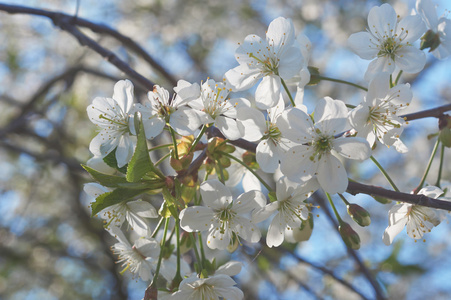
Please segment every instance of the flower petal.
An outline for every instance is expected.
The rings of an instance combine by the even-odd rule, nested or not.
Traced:
[[[318,163],[317,179],[324,191],[330,194],[340,193],[344,193],[346,191],[348,184],[348,179],[346,171],[343,165],[336,157],[331,154],[325,154]]]
[[[279,76],[273,75],[266,75],[263,79],[258,86],[255,95],[255,99],[257,108],[262,109],[268,109],[277,105],[280,96],[281,86],[281,81]]]
[[[209,207],[213,209],[218,209],[226,207],[233,202],[232,195],[228,188],[217,179],[212,179],[204,182],[200,185],[200,194],[201,192],[203,202]]]
[[[214,213],[212,209],[202,206],[193,206],[186,208],[180,212],[180,224],[183,230],[190,232],[197,231],[203,231],[207,230],[212,226],[214,218]]]
[[[371,150],[370,146],[366,140],[362,138],[358,137],[349,137],[345,138],[339,138],[334,140],[333,145],[333,149],[337,151],[341,155],[347,158],[351,159],[360,160],[364,160],[368,159],[371,155]]]

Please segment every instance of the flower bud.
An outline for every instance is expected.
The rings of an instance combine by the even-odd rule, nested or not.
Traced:
[[[178,172],[187,169],[191,163],[193,158],[193,153],[191,152],[190,154],[179,157],[178,161],[176,158],[175,158],[171,156],[170,163],[171,167],[176,171]]]
[[[440,128],[439,138],[443,145],[446,147],[450,148],[451,146],[451,117],[448,115],[444,115],[439,118],[439,130]]]
[[[360,248],[360,238],[359,236],[352,228],[348,223],[341,221],[339,227],[339,231],[342,238],[346,245],[350,248],[357,250]]]
[[[369,212],[360,206],[356,204],[351,204],[347,205],[347,211],[350,217],[359,225],[363,227],[366,226],[370,225],[371,221]]]
[[[432,31],[433,30],[429,30],[421,37],[421,41],[420,50],[422,50],[428,48],[430,48],[429,52],[431,52],[435,50],[440,44],[440,38],[439,34]]]
[[[318,84],[321,80],[319,74],[320,76],[319,69],[315,67],[309,66],[308,69],[310,73],[310,80],[308,84],[309,85],[314,85]]]

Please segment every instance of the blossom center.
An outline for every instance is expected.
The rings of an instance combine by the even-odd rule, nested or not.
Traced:
[[[278,141],[279,141],[281,137],[281,133],[276,124],[267,121],[267,129],[265,132],[263,137],[262,138],[263,140],[268,139],[270,139],[277,142]]]
[[[250,52],[249,57],[254,58],[257,62],[256,66],[261,69],[262,73],[266,76],[271,74],[278,75],[278,73],[279,59],[264,55],[263,54],[264,59],[259,58],[252,53],[251,54]],[[269,45],[268,47],[268,52],[270,52]]]
[[[397,42],[393,37],[390,37],[386,39],[382,45],[381,43],[379,54],[378,52],[378,56],[389,56],[393,61],[395,58],[395,54],[398,49],[402,47],[402,45],[398,43]]]
[[[314,151],[311,157],[309,159],[313,161],[317,156],[319,160],[320,158],[321,160],[322,155],[326,153],[329,153],[333,147],[332,141],[334,138],[334,136],[327,135],[323,133],[321,133],[319,129],[316,129],[317,136],[313,142],[312,146],[314,147]]]
[[[279,211],[284,218],[285,222],[289,224],[298,223],[299,221],[303,222],[303,220],[302,216],[301,218],[302,210],[305,206],[294,202],[292,200],[291,202],[292,198],[290,195],[290,197],[284,200],[280,201],[279,207]]]

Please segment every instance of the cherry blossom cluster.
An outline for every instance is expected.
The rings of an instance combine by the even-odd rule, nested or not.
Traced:
[[[318,74],[308,71],[312,46],[305,34],[296,36],[292,20],[280,17],[271,22],[264,38],[254,34],[247,35],[234,54],[239,65],[225,73],[223,81],[208,79],[199,84],[180,80],[172,92],[156,85],[143,102],[136,102],[132,81],[122,80],[115,84],[112,98],[95,98],[87,108],[89,119],[101,129],[88,147],[94,156],[85,168],[98,183],[85,184],[85,192],[96,199],[92,205],[93,213],[105,220],[105,229],[118,240],[112,249],[124,267],[156,289],[155,277],[161,274],[168,283],[167,290],[157,292],[161,299],[242,299],[243,295],[231,277],[241,272],[241,263],[230,261],[217,268],[216,261],[206,257],[204,249],[233,251],[243,243],[258,243],[262,238],[262,228],[268,247],[279,247],[284,241],[297,242],[308,239],[312,229],[312,204],[308,197],[320,189],[328,196],[345,193],[349,178],[342,158],[361,161],[371,158],[373,147],[378,143],[394,148],[402,154],[408,151],[400,138],[406,123],[400,115],[413,99],[409,83],[398,83],[402,72],[417,73],[423,69],[426,59],[423,49],[429,48],[435,57],[442,59],[451,53],[451,31],[448,18],[439,18],[429,0],[418,0],[416,14],[400,18],[392,7],[386,3],[370,10],[368,18],[368,30],[350,35],[348,42],[350,48],[361,58],[371,60],[364,77],[369,86],[360,104],[353,107],[340,100],[327,97],[317,100],[313,112],[303,105],[303,89]],[[410,204],[396,204],[390,210],[388,227],[383,236],[384,243],[391,244],[395,236],[406,226],[409,237],[419,239],[441,221],[441,215],[433,209]],[[166,145],[172,172],[165,175],[149,155],[149,143],[168,132],[172,145]],[[360,244],[355,232],[337,216],[344,241],[352,248],[358,248]],[[358,205],[348,204],[349,213],[360,226],[369,225],[369,214]],[[418,193],[434,198],[442,197],[445,192],[437,187],[427,186]],[[190,267],[181,256],[181,248],[191,249],[199,261]],[[248,90],[255,87],[255,98],[233,98],[234,92]],[[142,200],[145,194],[163,194],[164,202]],[[276,180],[274,190],[261,177],[269,173]],[[240,181],[246,182],[243,186],[245,192],[235,196],[233,187]],[[242,150],[239,146],[243,141],[254,145],[255,152]],[[128,239],[121,229],[133,229],[134,242]],[[159,226],[151,228],[151,219],[159,219]],[[296,85],[296,92],[293,98],[288,85]],[[414,44],[421,38],[421,49]],[[168,232],[177,232],[169,238]]]

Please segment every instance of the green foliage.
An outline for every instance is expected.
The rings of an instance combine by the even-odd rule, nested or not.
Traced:
[[[113,168],[124,174],[127,172],[127,165],[124,166],[119,168],[117,164],[117,161],[115,153],[116,153],[116,149],[115,149],[102,159],[106,164],[112,168]]]
[[[153,170],[153,164],[150,159],[147,146],[147,142],[145,136],[144,128],[142,122],[140,124],[137,143],[135,151],[133,156],[131,160],[128,165],[126,177],[128,182],[139,182],[145,175]]]
[[[100,184],[106,187],[118,187],[121,185],[119,184],[127,183],[127,181],[125,177],[110,175],[99,172],[85,165],[81,165],[92,177],[95,180]]]
[[[104,193],[97,197],[95,201],[91,204],[92,210],[92,216],[94,216],[102,210],[108,207],[119,203],[125,201],[130,200],[139,195],[144,193],[147,189],[134,189],[122,188],[118,188],[110,192]]]

